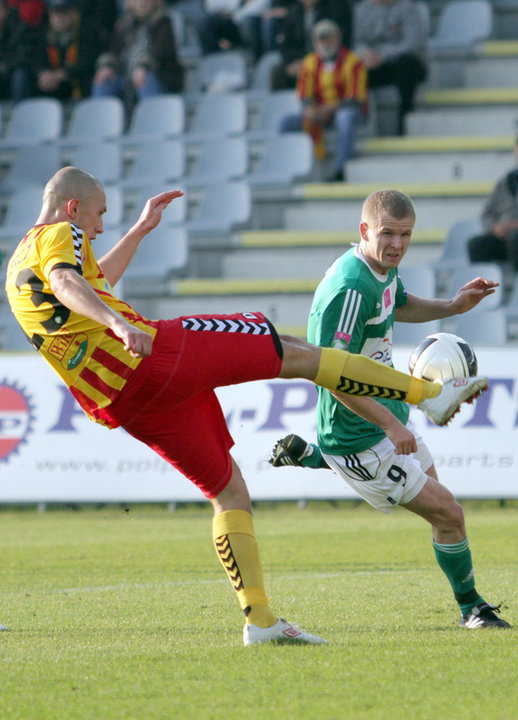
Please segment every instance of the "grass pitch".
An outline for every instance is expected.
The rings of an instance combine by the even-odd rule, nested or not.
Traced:
[[[241,646],[242,615],[210,543],[210,509],[202,504],[172,512],[152,507],[88,509],[82,511],[0,512],[0,621],[12,629],[0,634],[0,719],[5,720],[169,720],[173,718],[223,720],[513,720],[518,717],[518,630],[470,631],[456,627],[457,611],[447,582],[435,563],[426,522],[401,510],[388,518],[367,507],[319,503],[302,511],[291,505],[259,506],[254,513],[272,607],[281,615],[330,640],[329,646]],[[518,506],[465,505],[479,589],[490,602],[505,600],[504,618],[518,627]]]

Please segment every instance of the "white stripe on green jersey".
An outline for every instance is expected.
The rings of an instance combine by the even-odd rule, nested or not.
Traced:
[[[371,269],[357,248],[353,248],[336,260],[326,273],[315,293],[308,323],[308,340],[320,346],[340,348],[364,355],[392,367],[392,334],[395,308],[406,303],[406,294],[396,269],[390,270],[387,275],[380,275]],[[317,428],[319,445],[324,453],[343,455],[361,452],[379,442],[386,435],[379,427],[362,419],[337,402],[327,390],[318,387]],[[405,403],[393,400],[377,400],[385,406],[404,424],[408,421],[409,409]]]

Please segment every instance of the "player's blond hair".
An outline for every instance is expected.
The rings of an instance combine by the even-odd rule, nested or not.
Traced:
[[[361,218],[363,222],[371,223],[384,215],[399,220],[410,217],[415,221],[416,215],[414,206],[410,197],[399,191],[391,189],[383,189],[371,193],[366,199],[363,204]]]
[[[76,199],[84,201],[89,199],[98,192],[103,190],[102,185],[93,175],[73,166],[63,167],[53,175],[45,186],[43,196],[43,203],[47,208],[57,209],[70,199]]]

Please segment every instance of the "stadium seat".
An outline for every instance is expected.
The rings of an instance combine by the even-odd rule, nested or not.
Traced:
[[[250,99],[259,98],[269,95],[271,92],[271,75],[273,67],[282,62],[282,57],[279,51],[273,51],[265,52],[259,59],[253,71],[252,78],[248,95]]]
[[[87,98],[80,101],[73,108],[68,129],[65,135],[57,142],[64,147],[70,147],[116,140],[120,139],[124,129],[124,107],[122,101],[115,97],[105,97],[103,98]]]
[[[462,267],[458,267],[454,272],[450,279],[446,292],[447,297],[453,297],[460,288],[468,282],[476,277],[480,276],[496,282],[500,283],[493,294],[489,295],[470,311],[470,314],[480,314],[503,306],[504,290],[504,275],[502,267],[495,263],[475,263]]]
[[[441,330],[441,324],[439,320],[434,320],[422,323],[414,323],[396,322],[394,325],[393,338],[393,342],[395,346],[405,345],[416,346],[428,335],[436,333]],[[407,368],[401,368],[403,371]]]
[[[207,92],[230,92],[238,90],[244,90],[247,85],[247,66],[245,56],[239,50],[214,53],[201,57],[198,63],[194,90],[202,93]]]
[[[460,220],[452,225],[444,241],[440,255],[431,266],[437,271],[452,271],[457,267],[466,266],[469,262],[469,257],[467,251],[467,241],[482,230],[480,220],[476,219]]]
[[[251,218],[252,206],[251,190],[249,184],[245,182],[227,182],[204,188],[200,203],[193,219],[187,222],[185,226],[190,236],[199,236],[229,235],[236,230],[245,227]]]
[[[201,145],[192,173],[184,179],[186,187],[201,186],[232,180],[243,179],[247,172],[248,166],[248,147],[245,139],[241,137],[232,138],[228,137],[217,140],[209,140]]]
[[[60,152],[55,144],[40,144],[23,146],[13,150],[9,167],[0,186],[0,194],[9,194],[27,185],[44,185],[47,181],[62,165]]]
[[[297,181],[309,178],[314,164],[314,150],[312,141],[309,135],[305,133],[287,133],[273,137],[265,142],[257,169],[248,175],[248,180],[252,187],[266,187],[274,185],[289,185]]]
[[[432,298],[436,297],[436,287],[435,274],[432,268],[422,265],[409,267],[399,268],[398,273],[406,290],[410,293],[426,298]]]
[[[4,135],[0,141],[0,150],[39,144],[57,140],[61,135],[63,123],[63,113],[62,104],[57,100],[49,98],[32,98],[22,101],[14,106],[12,112],[9,123]]]
[[[36,221],[38,217],[41,207],[43,191],[43,185],[26,185],[16,190],[9,198],[3,223],[0,226],[0,240],[4,246],[14,249],[19,242]]]
[[[132,208],[129,214],[129,221],[126,227],[130,227],[136,222],[149,198],[159,194],[165,190],[163,183],[157,184],[156,183],[141,186],[135,199],[132,204]],[[160,226],[167,226],[180,225],[185,222],[187,215],[187,197],[184,195],[173,200],[162,213],[162,218]],[[183,184],[173,189],[183,190]]]
[[[479,345],[492,345],[505,344],[508,338],[507,327],[507,318],[504,310],[498,307],[497,309],[480,312],[474,314],[468,313],[461,315],[457,320],[452,331],[457,335],[476,346]]]
[[[120,183],[123,188],[137,188],[156,183],[164,183],[164,190],[168,189],[166,185],[181,180],[185,173],[186,160],[184,143],[180,140],[167,140],[159,139],[152,142],[148,142],[137,146],[134,161],[132,165]]]
[[[293,90],[272,92],[264,98],[256,121],[251,129],[247,131],[247,139],[253,141],[263,141],[280,133],[279,127],[281,119],[287,114],[296,113],[301,110],[301,105],[300,101]]]
[[[139,280],[155,283],[165,281],[173,275],[182,273],[187,265],[189,254],[188,236],[184,228],[161,225],[147,235],[140,244],[131,263],[124,274],[124,280],[134,281]]]
[[[105,229],[117,229],[121,227],[124,217],[124,212],[125,208],[124,203],[124,195],[121,187],[118,185],[109,185],[104,188],[105,190],[107,207],[107,211],[103,216],[103,222]]]
[[[185,128],[185,105],[182,97],[174,94],[164,94],[141,100],[136,106],[133,112],[128,131],[121,139],[122,145],[136,145],[146,142],[180,137]]]
[[[76,148],[71,154],[71,160],[72,164],[92,174],[101,182],[106,185],[116,183],[120,181],[122,174],[123,159],[120,145],[116,142],[106,142],[97,144],[94,152],[90,145],[83,145]]]
[[[247,112],[245,96],[241,94],[219,94],[215,93],[202,96],[196,105],[192,126],[185,136],[186,142],[202,142],[207,140],[239,135],[243,134],[246,128]]]
[[[491,36],[493,25],[493,12],[491,4],[488,0],[451,0],[442,6],[437,23],[436,31],[429,40],[429,46],[432,53],[443,50],[463,51],[472,47],[474,43],[487,39]]]

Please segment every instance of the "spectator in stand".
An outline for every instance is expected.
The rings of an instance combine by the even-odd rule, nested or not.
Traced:
[[[470,239],[468,243],[468,253],[471,262],[510,262],[514,271],[518,273],[518,166],[506,174],[496,183],[492,192],[485,205],[481,219],[484,232]],[[518,164],[518,136],[515,141],[514,154]]]
[[[353,49],[362,59],[368,70],[368,80],[369,88],[391,85],[396,85],[400,98],[398,125],[398,133],[403,136],[405,128],[404,124],[406,115],[413,109],[416,89],[427,77],[427,30],[423,16],[416,2],[412,0],[362,0],[355,6],[353,27],[354,39]]]
[[[0,0],[0,100],[11,100],[16,103],[33,95],[33,84],[31,78],[31,70],[34,36],[37,31],[21,19],[16,9],[10,8],[7,0]]]
[[[297,93],[303,104],[303,112],[285,116],[281,122],[281,132],[299,131],[304,130],[312,135],[315,145],[316,156],[321,159],[325,157],[324,136],[325,128],[334,126],[337,133],[337,149],[331,181],[344,181],[344,166],[353,155],[356,128],[365,117],[367,96],[367,73],[360,59],[342,43],[342,36],[339,26],[333,21],[324,19],[315,24],[312,32],[314,51],[306,56],[302,61],[297,84]]]
[[[202,53],[204,55],[227,50],[240,49],[249,50],[255,62],[264,52],[263,27],[263,18],[268,10],[270,4],[269,0],[205,0],[205,15],[198,24],[197,30]]]
[[[56,98],[60,100],[77,100],[89,96],[96,59],[102,47],[101,40],[94,21],[81,13],[77,0],[47,0],[48,10],[48,18],[39,35],[34,51],[34,70],[37,95]]]
[[[162,0],[127,0],[125,11],[117,21],[111,51],[99,56],[93,83],[92,93],[93,97],[119,96],[131,107],[136,101],[162,93],[178,93],[182,91],[184,80],[184,70],[178,58],[173,28],[171,19]]]
[[[111,46],[115,25],[119,15],[119,5],[117,0],[78,0],[80,9],[85,17],[92,18],[95,22],[102,40],[103,50],[107,50]]]
[[[344,45],[350,48],[352,15],[350,0],[342,0],[338,3],[334,0],[296,0],[288,6],[288,11],[283,22],[283,30],[278,40],[278,49],[282,56],[282,62],[272,69],[272,90],[278,90],[295,88],[303,58],[313,50],[312,31],[314,25],[322,19],[330,19],[337,23],[340,28]]]

